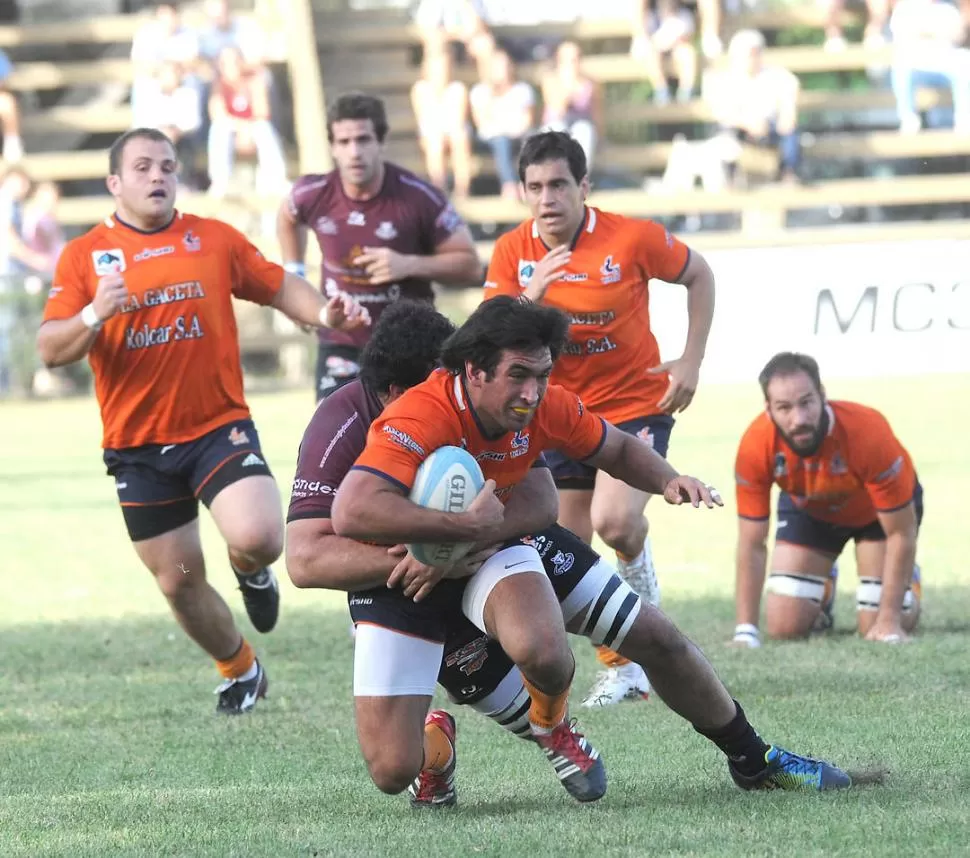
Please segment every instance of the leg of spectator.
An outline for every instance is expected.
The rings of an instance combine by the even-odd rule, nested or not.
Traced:
[[[821,4],[825,10],[825,23],[824,27],[825,37],[825,50],[839,50],[846,48],[846,41],[844,37],[841,22],[841,16],[844,9],[844,0],[822,0]]]
[[[469,197],[472,175],[472,156],[470,135],[467,128],[463,127],[452,132],[449,137],[454,178],[454,192],[457,197],[464,198]]]
[[[921,122],[916,103],[916,72],[910,65],[897,61],[891,66],[891,86],[896,102],[901,131],[910,133],[920,130]]]
[[[20,113],[18,103],[13,93],[5,90],[0,90],[0,124],[2,124],[3,138],[3,148],[2,155],[4,160],[10,162],[19,161],[23,155],[23,146],[20,131]]]
[[[718,57],[723,51],[723,43],[721,39],[722,15],[722,0],[698,0],[697,4],[701,35],[701,44],[704,55],[709,58]]]
[[[966,49],[957,49],[952,52],[947,76],[949,85],[952,92],[954,125],[954,130],[962,132],[970,131],[970,52]]]
[[[698,56],[696,48],[689,40],[679,41],[674,47],[671,56],[678,82],[677,93],[677,100],[681,102],[689,101],[693,96],[697,84],[698,70]]]
[[[287,178],[286,163],[281,140],[271,122],[267,120],[258,120],[253,122],[251,131],[257,154],[257,191],[269,194],[282,193],[285,189]]]
[[[502,197],[512,199],[518,199],[518,180],[513,156],[514,140],[510,137],[501,136],[491,138],[487,141],[491,149],[497,173],[501,186]]]
[[[594,160],[595,151],[597,140],[597,131],[593,122],[589,120],[583,119],[573,122],[568,130],[570,134],[581,146],[586,156],[588,170],[591,171]]]
[[[886,42],[886,32],[890,11],[891,0],[867,0],[868,20],[865,28],[864,43],[870,47],[878,47]]]
[[[443,190],[447,190],[447,172],[445,158],[446,139],[444,134],[437,131],[433,133],[422,135],[420,139],[421,148],[424,152],[426,171],[432,183]]]
[[[227,119],[216,119],[211,122],[209,130],[207,146],[208,169],[211,184],[208,192],[217,196],[223,196],[227,191],[234,164],[235,136],[231,121]]]
[[[645,77],[652,86],[654,101],[659,104],[665,104],[669,102],[670,96],[666,75],[663,66],[663,57],[654,46],[649,37],[636,39],[631,50],[632,55],[643,64]]]

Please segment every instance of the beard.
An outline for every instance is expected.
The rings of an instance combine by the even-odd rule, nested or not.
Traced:
[[[790,434],[784,431],[775,423],[777,430],[786,444],[795,454],[801,457],[810,457],[818,451],[829,429],[829,421],[828,410],[823,400],[823,407],[819,421],[815,426],[807,425],[799,426]],[[804,435],[800,440],[795,440],[795,435]]]

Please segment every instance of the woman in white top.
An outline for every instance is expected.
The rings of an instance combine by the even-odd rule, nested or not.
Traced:
[[[488,64],[488,77],[473,87],[470,96],[472,116],[479,136],[491,149],[502,190],[502,196],[509,199],[518,199],[518,178],[515,159],[518,146],[534,125],[535,93],[529,84],[515,79],[514,65],[506,51],[496,50]]]
[[[454,79],[451,53],[447,46],[442,46],[439,50],[425,55],[422,76],[411,88],[411,102],[418,126],[419,139],[424,155],[427,173],[433,184],[443,189],[447,186],[446,153],[450,151],[454,180],[454,195],[461,198],[468,197],[471,179],[471,149],[468,124],[468,92],[464,83]]]

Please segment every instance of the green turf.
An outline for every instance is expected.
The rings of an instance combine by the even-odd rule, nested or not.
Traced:
[[[431,816],[411,812],[404,797],[384,797],[370,785],[355,745],[350,696],[352,646],[341,596],[296,591],[285,582],[279,629],[266,639],[250,631],[211,524],[204,525],[212,578],[227,597],[269,668],[272,695],[249,717],[229,721],[214,716],[216,672],[176,627],[126,541],[111,480],[102,475],[96,411],[90,401],[0,406],[0,533],[5,563],[0,611],[0,856],[213,855],[255,856],[374,855],[459,856],[712,855],[716,856],[965,855],[970,827],[970,659],[970,574],[964,564],[969,542],[963,509],[970,464],[965,435],[970,419],[970,379],[940,378],[873,383],[832,383],[830,393],[882,407],[915,457],[928,496],[920,555],[925,577],[924,626],[916,643],[900,649],[864,643],[852,635],[854,564],[844,562],[836,632],[825,640],[740,653],[723,646],[732,629],[733,503],[717,513],[652,505],[654,550],[668,612],[706,651],[765,738],[853,766],[884,764],[892,771],[886,784],[837,795],[745,794],[732,787],[718,752],[656,701],[577,715],[609,765],[610,791],[596,807],[578,807],[568,799],[537,749],[510,738],[472,712],[458,712],[460,809]],[[675,431],[670,454],[676,465],[716,483],[729,499],[734,449],[740,433],[760,407],[755,384],[742,388],[704,388]],[[309,393],[254,397],[254,410],[267,453],[285,487],[311,403]],[[588,646],[578,639],[577,697],[585,690],[596,668]]]

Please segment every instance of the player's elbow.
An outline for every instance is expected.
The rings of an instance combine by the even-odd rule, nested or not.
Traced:
[[[319,577],[313,574],[315,566],[320,564],[314,562],[315,557],[309,540],[287,534],[285,549],[285,563],[288,575],[293,585],[300,589],[304,589],[322,585],[318,583]]]
[[[36,349],[40,359],[46,368],[50,369],[61,366],[67,363],[59,352],[56,343],[53,339],[49,327],[45,325],[41,327],[37,334],[36,343]]]
[[[368,535],[365,527],[367,502],[362,502],[361,496],[355,493],[343,492],[338,492],[331,509],[331,522],[335,533],[339,536],[354,539],[364,539]]]

